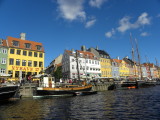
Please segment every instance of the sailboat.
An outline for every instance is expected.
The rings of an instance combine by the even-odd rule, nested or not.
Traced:
[[[67,83],[69,84],[63,83],[59,83],[61,84],[56,83],[54,77],[49,76],[41,78],[41,82],[40,83],[38,88],[37,86],[36,94],[37,95],[33,97],[42,96],[44,97],[45,96],[74,96],[78,94],[76,93],[83,92],[85,94],[92,94],[92,92],[87,92],[90,91],[92,89],[92,85],[90,84],[88,84],[84,81],[80,81],[79,70],[78,59],[77,54],[77,50],[76,52],[76,57],[77,69],[78,79],[75,84]]]
[[[139,52],[137,40],[135,39],[136,46],[136,50],[138,57],[138,63],[139,69],[138,73],[140,73],[139,77],[137,78],[140,78],[136,80],[137,84],[137,88],[141,87],[145,87],[149,86],[156,85],[156,81],[155,81],[152,79],[144,79],[142,73],[142,68],[140,60],[140,53]]]

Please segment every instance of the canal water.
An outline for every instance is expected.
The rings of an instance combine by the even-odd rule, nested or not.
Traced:
[[[156,86],[152,87],[138,89],[122,90],[120,90],[98,92],[98,94],[94,95],[83,96],[67,97],[63,97],[41,98],[37,98],[39,99],[32,98],[28,98],[17,100],[11,100],[7,102],[0,103],[0,120],[94,120],[92,119],[99,120],[108,120],[112,119],[119,120],[155,120],[159,120],[160,118],[160,86]]]

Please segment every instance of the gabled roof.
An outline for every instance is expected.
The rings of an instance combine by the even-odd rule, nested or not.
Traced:
[[[142,64],[146,67],[149,66],[150,67],[154,67],[154,64],[152,63],[144,63]]]
[[[110,58],[109,54],[105,51],[103,50],[98,50],[96,49],[97,52],[101,55],[105,55],[109,57]]]
[[[27,40],[23,40],[21,39],[8,36],[8,38],[7,36],[8,47],[12,47],[16,48],[25,49],[29,50],[40,51],[44,52],[44,49],[42,43],[31,41]],[[19,42],[19,46],[17,47],[16,47],[12,45],[13,41],[18,41]],[[24,46],[25,43],[30,43],[31,44],[31,48],[25,48],[25,44]],[[41,50],[37,50],[36,46],[38,45],[42,46],[42,49]]]
[[[121,63],[122,61],[123,60],[113,59],[114,62]]]
[[[78,55],[81,54],[83,58],[95,59],[96,56],[92,53],[87,51],[83,51],[77,50]],[[73,55],[71,56],[76,55],[72,53],[72,51],[67,50],[65,51],[69,54],[67,55]],[[74,53],[76,53],[75,51]]]
[[[127,58],[123,58],[124,61],[128,64],[134,65],[134,63],[131,59]]]
[[[2,44],[0,46],[7,47],[7,43],[6,40],[2,39],[0,40],[2,40]]]

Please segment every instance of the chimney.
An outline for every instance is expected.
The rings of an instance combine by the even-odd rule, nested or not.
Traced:
[[[119,56],[117,58],[119,61]]]
[[[26,36],[26,33],[21,33],[20,35],[20,39],[25,40]]]
[[[96,46],[96,50],[98,50],[98,46]]]
[[[84,51],[86,51],[86,47],[83,45],[82,47],[81,45],[81,50]]]

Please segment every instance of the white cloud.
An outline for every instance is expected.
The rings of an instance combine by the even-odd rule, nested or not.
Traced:
[[[121,26],[117,27],[117,29],[119,32],[124,32],[130,29],[135,29],[145,25],[149,25],[151,20],[149,16],[148,18],[148,14],[145,12],[141,14],[138,18],[136,22],[132,23],[130,21],[130,17],[128,16],[123,17],[119,22],[119,25]]]
[[[160,14],[158,14],[157,17],[160,18]]]
[[[60,13],[60,17],[61,17],[70,21],[77,20],[85,20],[86,18],[86,14],[84,10],[83,11],[83,6],[84,0],[57,0],[58,6],[58,10]]]
[[[90,0],[89,3],[90,6],[100,8],[103,3],[107,1],[108,0]]]
[[[145,32],[141,33],[140,35],[144,37],[149,35],[149,33]]]
[[[88,28],[94,25],[96,21],[96,19],[93,19],[89,21],[85,24],[86,29],[87,28]]]
[[[111,38],[115,33],[115,31],[112,27],[112,30],[108,32],[105,33],[105,36],[109,38]]]

